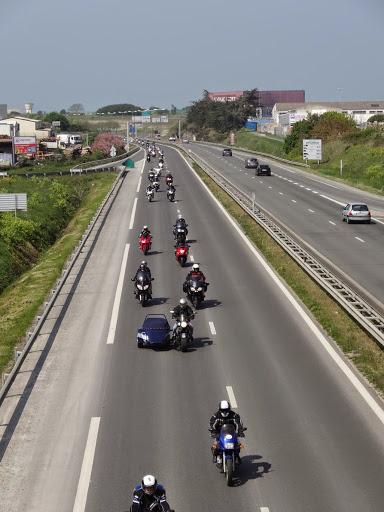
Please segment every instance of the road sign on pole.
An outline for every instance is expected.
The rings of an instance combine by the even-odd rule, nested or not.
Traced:
[[[322,161],[322,139],[303,139],[303,160],[313,160]]]

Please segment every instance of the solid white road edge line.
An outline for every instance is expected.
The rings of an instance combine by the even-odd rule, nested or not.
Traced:
[[[232,409],[238,407],[236,399],[233,391],[232,386],[226,386],[226,388],[229,399],[230,404]]]
[[[107,344],[113,344],[114,340],[117,323],[118,315],[122,293],[127,263],[130,244],[126,244],[125,247],[121,267],[117,286],[115,296],[112,312],[109,331],[108,333]]]
[[[384,425],[384,411],[360,381],[320,330],[304,309],[297,301],[290,291],[247,237],[229,214],[203,181],[196,173],[184,156],[183,154],[179,153],[194,175],[200,182],[224,215],[240,235],[244,242],[255,256],[271,278],[282,292],[287,299],[322,345],[325,350],[335,363],[348,379],[366,403]]]
[[[92,417],[89,428],[87,441],[84,453],[80,476],[78,484],[77,491],[73,508],[73,512],[84,512],[85,510],[88,492],[92,469],[96,445],[100,421],[100,417]]]
[[[142,178],[142,176],[140,176],[137,187],[136,191],[137,193],[141,190],[140,189]]]
[[[213,322],[211,321],[209,321],[209,325],[211,332],[212,335],[216,335],[216,330]]]
[[[129,226],[129,229],[131,229],[133,228],[135,215],[138,198],[137,197],[134,199],[134,203],[132,209]]]

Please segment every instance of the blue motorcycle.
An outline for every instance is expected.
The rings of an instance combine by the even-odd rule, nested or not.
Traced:
[[[238,464],[237,459],[237,455],[239,454],[241,445],[238,440],[238,435],[235,426],[231,424],[224,424],[221,429],[218,440],[216,442],[216,447],[218,454],[216,460],[217,467],[225,474],[226,480],[228,486],[232,485],[234,473]]]

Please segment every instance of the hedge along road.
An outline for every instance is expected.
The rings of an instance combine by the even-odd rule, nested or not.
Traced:
[[[72,510],[92,512],[121,512],[128,509],[132,489],[144,473],[153,472],[166,487],[172,508],[182,511],[247,511],[263,510],[292,512],[297,510],[378,511],[384,499],[381,476],[384,470],[383,424],[324,349],[315,330],[311,330],[292,303],[196,177],[176,151],[166,148],[166,163],[175,176],[177,203],[167,202],[163,182],[153,204],[145,201],[145,175],[136,194],[140,176],[131,173],[116,201],[60,327],[50,353],[3,459],[0,502],[11,511]],[[167,313],[180,297],[186,270],[178,267],[173,255],[172,225],[179,211],[189,221],[192,260],[199,262],[210,283],[206,304],[197,314],[194,323],[195,344],[187,354],[137,349],[135,333],[146,313]],[[211,461],[208,419],[221,399],[230,398],[248,427],[237,486],[229,489]],[[130,279],[142,258],[137,247],[137,233],[144,223],[149,225],[154,234],[153,251],[146,257],[154,276],[153,303],[144,310],[134,301]],[[129,227],[135,197],[138,198],[131,231]]]
[[[233,157],[222,157],[222,148],[198,144],[189,144],[190,148],[210,165],[219,171],[234,184],[249,195],[255,194],[256,203],[270,212],[280,221],[332,263],[353,282],[364,291],[364,295],[369,299],[372,304],[384,310],[384,255],[382,249],[382,243],[384,235],[384,198],[352,187],[310,174],[297,168],[260,157],[259,162],[271,164],[272,176],[255,176],[255,169],[245,169],[244,162],[247,152],[233,151]],[[370,225],[362,224],[346,224],[341,221],[341,207],[351,201],[367,203],[375,220]]]

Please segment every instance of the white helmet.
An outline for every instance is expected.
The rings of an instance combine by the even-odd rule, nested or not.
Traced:
[[[142,488],[145,494],[151,495],[155,493],[157,481],[155,477],[152,475],[145,475],[142,480]]]
[[[186,299],[185,298],[181,298],[179,302],[182,306],[183,305],[186,304]]]
[[[195,271],[199,271],[199,264],[195,263],[194,265],[193,263],[192,270]]]
[[[143,229],[147,230],[149,228],[147,227],[149,226],[145,225],[144,224]]]
[[[221,414],[223,417],[227,417],[230,411],[230,405],[228,401],[226,400],[221,400],[219,404],[219,410]]]

